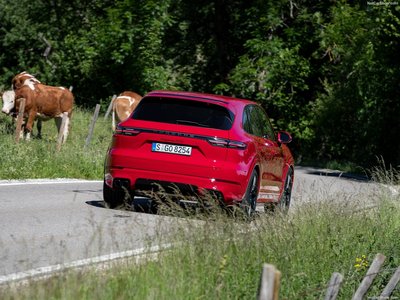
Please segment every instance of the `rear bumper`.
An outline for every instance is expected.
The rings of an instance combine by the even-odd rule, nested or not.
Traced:
[[[131,191],[146,190],[151,190],[153,186],[154,188],[153,181],[156,185],[161,183],[163,187],[168,184],[174,186],[176,185],[182,192],[184,194],[189,191],[201,194],[206,191],[222,196],[221,198],[227,206],[241,201],[245,192],[246,180],[245,176],[230,173],[229,177],[224,176],[224,179],[216,178],[208,178],[197,176],[194,174],[190,176],[181,174],[161,172],[119,167],[115,168],[111,167],[105,171],[105,183],[111,187],[115,187],[114,182],[122,179],[125,180],[129,180],[129,183]],[[221,171],[221,175],[225,174],[228,172]]]

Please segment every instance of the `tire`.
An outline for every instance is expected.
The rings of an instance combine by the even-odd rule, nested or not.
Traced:
[[[285,212],[287,212],[289,209],[291,202],[291,197],[293,181],[293,169],[289,167],[285,181],[284,186],[280,200],[278,204],[281,210]]]
[[[124,203],[124,194],[122,190],[114,190],[104,183],[103,184],[103,197],[106,209],[107,208],[113,209],[116,208],[120,207],[125,204]]]
[[[152,214],[158,214],[159,206],[159,204],[154,200],[149,200],[151,201],[150,203],[148,212]]]
[[[258,195],[259,189],[259,176],[257,170],[254,169],[252,172],[246,191],[246,192],[241,204],[244,214],[247,219],[251,219],[254,215],[256,210],[256,203]]]

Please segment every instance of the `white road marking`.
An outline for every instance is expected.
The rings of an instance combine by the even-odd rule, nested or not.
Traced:
[[[101,183],[104,181],[100,180],[92,180],[70,179],[65,179],[59,178],[61,179],[38,179],[16,180],[0,180],[0,187],[2,186],[6,186],[27,185],[37,185],[56,184],[61,184],[82,183]]]
[[[91,265],[108,262],[119,259],[145,255],[150,255],[170,248],[174,245],[170,244],[164,244],[162,245],[142,248],[109,254],[85,259],[75,261],[68,263],[60,264],[37,268],[21,272],[0,276],[0,284],[8,283],[14,281],[30,279],[33,277],[39,278],[38,277],[48,276],[60,271],[64,271],[68,269],[75,268],[79,268]]]

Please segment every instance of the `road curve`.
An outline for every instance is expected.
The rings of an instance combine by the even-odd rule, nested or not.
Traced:
[[[112,210],[103,208],[102,193],[102,181],[64,180],[30,180],[28,181],[0,181],[0,280],[6,281],[15,275],[30,270],[63,264],[73,264],[78,261],[86,261],[91,258],[141,249],[147,245],[155,237],[166,236],[173,224],[177,222],[177,218],[130,211]],[[376,185],[359,178],[348,178],[337,172],[307,168],[296,168],[292,202],[292,210],[307,201],[318,201],[323,198],[332,200],[359,201],[356,199],[366,199],[365,194],[376,190]]]

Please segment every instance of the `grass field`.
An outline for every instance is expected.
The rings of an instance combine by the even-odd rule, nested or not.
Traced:
[[[377,253],[383,253],[387,257],[384,267],[375,280],[368,297],[377,297],[400,262],[400,197],[383,193],[373,196],[378,206],[361,211],[354,206],[336,203],[327,203],[322,198],[320,203],[303,205],[287,215],[262,215],[251,222],[233,218],[219,212],[206,215],[184,215],[176,213],[180,225],[172,241],[178,246],[161,254],[157,260],[138,263],[127,259],[111,268],[71,271],[43,280],[33,280],[22,285],[14,284],[0,288],[0,299],[252,299],[256,297],[262,265],[266,263],[274,264],[282,273],[280,299],[323,299],[327,284],[333,272],[339,272],[345,276],[338,299],[350,299],[363,278],[370,263]],[[90,147],[84,148],[92,113],[78,109],[74,113],[70,138],[60,151],[56,151],[56,129],[52,120],[44,124],[42,140],[23,141],[16,145],[10,129],[11,121],[3,116],[0,117],[0,179],[43,178],[75,178],[102,179],[104,157],[111,138],[111,124],[100,116]],[[381,182],[398,183],[399,173],[376,170],[375,175]],[[396,288],[392,299],[400,299],[400,287]]]
[[[70,134],[66,143],[59,152],[56,150],[57,130],[53,119],[43,123],[42,136],[41,140],[33,138],[31,141],[21,141],[16,145],[13,132],[14,126],[10,118],[0,113],[0,179],[52,178],[68,178],[101,179],[103,175],[103,164],[107,148],[111,140],[112,133],[111,128],[111,120],[109,117],[105,122],[103,115],[98,118],[92,140],[88,147],[84,148],[93,112],[91,111],[85,111],[78,108],[75,109],[72,117]],[[34,134],[36,134],[36,125],[34,128]]]

